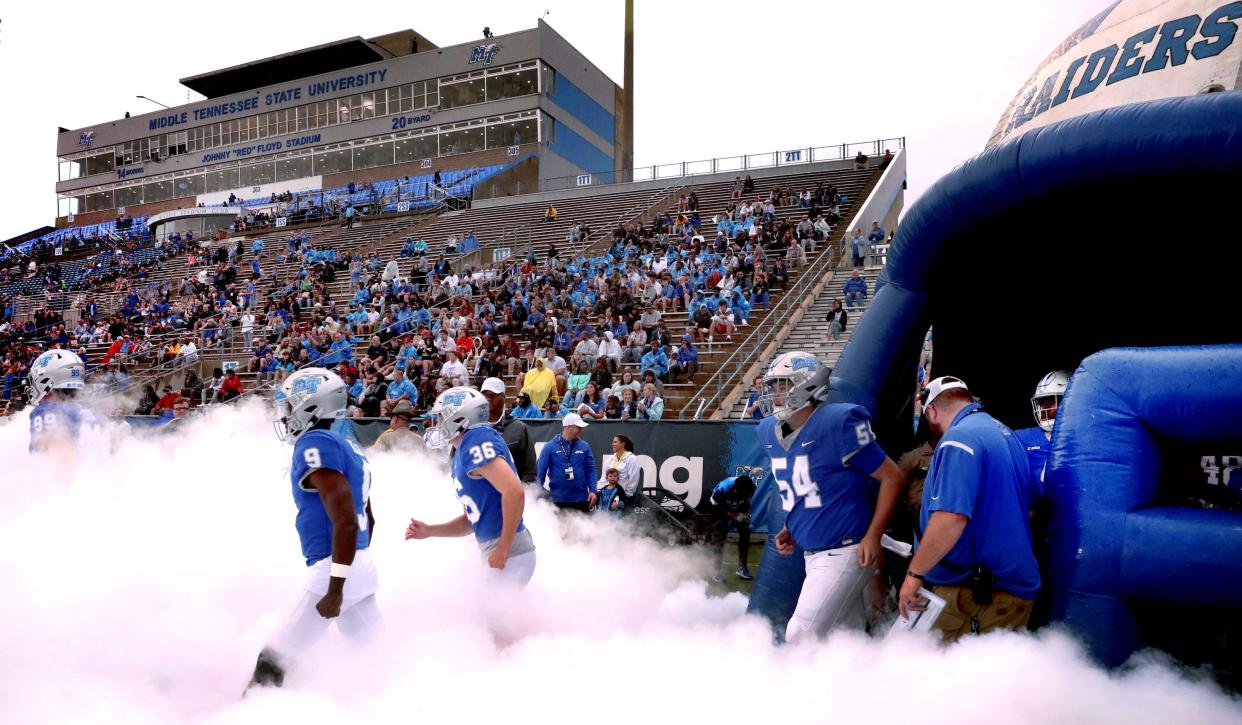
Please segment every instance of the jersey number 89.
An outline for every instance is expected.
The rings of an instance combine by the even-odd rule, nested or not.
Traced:
[[[798,455],[793,459],[792,478],[788,482],[781,475],[788,470],[788,463],[786,458],[772,458],[772,465],[773,476],[779,488],[783,510],[787,512],[791,511],[796,503],[798,497],[803,497],[805,508],[819,508],[822,504],[817,485],[810,477],[809,466],[809,460],[807,455]]]

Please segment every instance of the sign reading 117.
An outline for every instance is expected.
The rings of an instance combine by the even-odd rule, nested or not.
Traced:
[[[414,116],[399,116],[391,118],[391,130],[398,130],[428,122],[432,117],[431,113]]]

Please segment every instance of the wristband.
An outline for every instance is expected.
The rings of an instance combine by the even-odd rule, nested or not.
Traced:
[[[922,582],[926,581],[924,575],[916,573],[912,571],[908,570],[907,572],[907,576],[913,578]]]
[[[330,576],[336,578],[347,578],[350,569],[350,565],[333,562],[330,568]]]

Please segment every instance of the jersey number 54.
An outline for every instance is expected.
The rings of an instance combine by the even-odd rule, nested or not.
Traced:
[[[791,474],[787,480],[786,475],[790,470],[787,458],[772,458],[772,472],[779,489],[783,511],[792,511],[798,497],[803,498],[805,508],[819,508],[822,504],[817,484],[810,477],[808,455],[794,456]]]

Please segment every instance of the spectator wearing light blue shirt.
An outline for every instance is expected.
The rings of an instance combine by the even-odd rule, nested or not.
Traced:
[[[412,405],[416,405],[418,398],[417,387],[405,377],[404,371],[393,369],[393,380],[387,387],[386,399],[381,406],[381,415],[385,417],[389,416],[392,407],[402,400],[409,400]]]
[[[871,244],[876,244],[883,243],[886,239],[886,234],[884,229],[880,226],[878,221],[873,221],[871,229],[868,234],[867,239]]]
[[[637,407],[637,420],[659,421],[664,411],[664,401],[657,396],[656,386],[650,382],[643,386],[643,397],[638,400]]]
[[[326,366],[330,366],[342,362],[352,361],[353,357],[352,348],[344,334],[338,332],[323,359],[322,364]]]
[[[648,370],[652,370],[657,378],[663,381],[667,380],[669,361],[667,355],[657,339],[653,339],[650,343],[650,350],[641,357],[640,364],[640,373]]]
[[[522,419],[539,419],[543,417],[541,411],[532,402],[529,394],[523,392],[518,394],[517,399],[517,404],[511,413],[512,417]]]
[[[845,295],[847,307],[851,308],[860,307],[866,305],[868,294],[868,286],[866,281],[862,279],[859,269],[853,270],[851,278],[845,283],[843,290]]]
[[[851,246],[853,258],[853,267],[862,267],[865,263],[865,258],[869,252],[869,243],[862,235],[860,229],[855,228],[849,241]]]
[[[546,404],[547,409],[543,415],[543,419],[560,419],[565,417],[566,413],[561,407],[559,401],[550,398]]]

